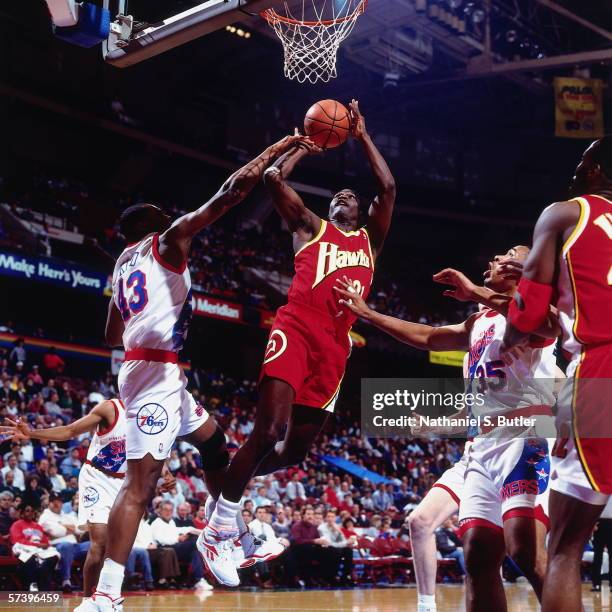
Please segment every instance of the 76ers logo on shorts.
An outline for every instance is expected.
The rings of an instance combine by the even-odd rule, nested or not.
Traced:
[[[148,435],[154,435],[162,432],[167,427],[168,421],[168,415],[166,411],[161,405],[154,403],[149,403],[142,406],[137,412],[136,419],[139,430]]]
[[[89,486],[84,489],[83,495],[83,504],[86,509],[96,504],[99,499],[99,492],[93,487]]]
[[[286,350],[288,342],[285,333],[279,329],[274,329],[271,333],[267,344],[263,363],[265,364],[281,356]]]

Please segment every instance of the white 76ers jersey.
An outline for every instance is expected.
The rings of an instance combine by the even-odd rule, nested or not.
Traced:
[[[507,364],[501,359],[500,348],[506,327],[506,317],[485,307],[474,322],[470,335],[469,368],[469,378],[472,382],[472,393],[480,393],[484,395],[484,406],[475,401],[472,407],[473,416],[502,415],[515,409],[533,406],[553,406],[555,402],[553,393],[556,359],[554,353],[554,340],[543,340],[530,343],[520,357]]]
[[[104,429],[97,428],[91,440],[87,455],[87,462],[94,467],[103,471],[121,474],[126,472],[126,416],[125,409],[120,400],[114,399],[112,401],[115,411],[114,422],[108,428]]]
[[[192,314],[190,274],[185,262],[183,268],[175,268],[161,259],[158,250],[158,234],[151,234],[138,243],[128,246],[119,257],[115,266],[112,283],[113,299],[124,321],[123,343],[125,350],[142,349],[153,349],[177,352],[182,348]]]

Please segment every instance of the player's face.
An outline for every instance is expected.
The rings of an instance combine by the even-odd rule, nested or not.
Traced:
[[[355,193],[351,190],[346,189],[339,192],[335,195],[330,204],[329,217],[330,221],[336,221],[345,224],[349,224],[357,228],[359,213],[359,204]]]
[[[153,231],[162,232],[166,230],[170,227],[172,221],[171,217],[167,214],[160,208],[156,206],[151,205],[149,216],[150,223]]]
[[[526,247],[520,246],[515,246],[502,255],[496,255],[489,263],[489,267],[484,273],[484,285],[489,288],[500,291],[508,290],[508,284],[514,284],[514,281],[507,281],[503,276],[501,269],[501,265],[504,260],[511,259],[523,261],[527,258],[529,251]]]
[[[601,171],[593,158],[593,152],[598,145],[598,141],[594,141],[585,152],[576,170],[571,182],[569,192],[571,197],[577,197],[585,194],[591,191],[590,185],[599,175]]]

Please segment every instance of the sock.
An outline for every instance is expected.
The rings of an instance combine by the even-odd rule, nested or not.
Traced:
[[[113,599],[119,598],[121,594],[121,588],[124,576],[125,567],[109,558],[106,558],[101,571],[96,591],[107,594]]]
[[[210,521],[214,510],[216,505],[216,501],[213,497],[213,496],[209,494],[206,500],[205,505],[205,517],[207,521]]]
[[[418,612],[436,612],[436,608],[435,595],[428,595],[418,594]]]
[[[211,525],[216,527],[219,525],[226,528],[228,524],[234,525],[236,522],[236,517],[240,509],[240,503],[227,500],[221,494],[216,502],[216,506],[210,520]]]

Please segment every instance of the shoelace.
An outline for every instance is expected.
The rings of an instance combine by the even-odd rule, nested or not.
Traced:
[[[220,542],[216,545],[218,551],[219,557],[225,559],[223,560],[230,561],[233,549],[233,540],[231,537],[230,539],[224,540]]]

